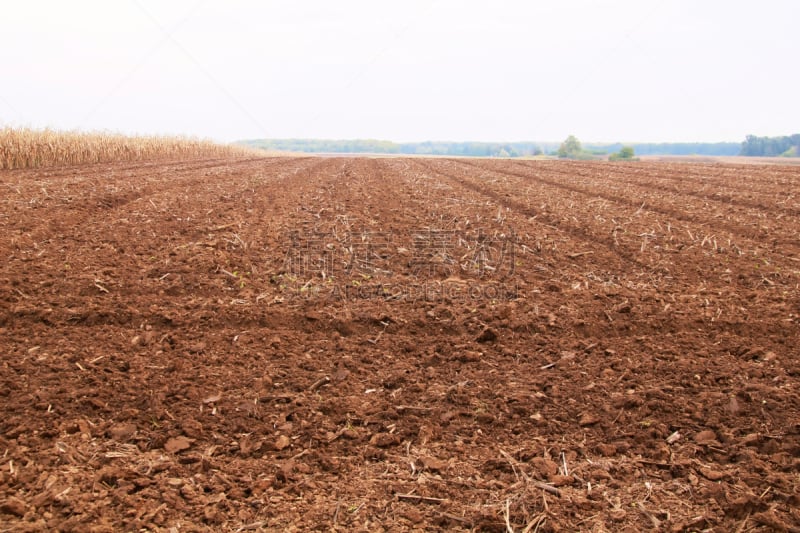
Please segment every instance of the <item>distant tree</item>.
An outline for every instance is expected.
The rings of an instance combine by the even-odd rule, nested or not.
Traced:
[[[633,161],[638,159],[635,156],[634,148],[630,146],[623,146],[617,153],[613,153],[609,156],[609,160],[614,161]]]
[[[557,153],[560,158],[576,158],[580,157],[583,151],[580,141],[573,135],[570,135],[560,146]]]
[[[740,155],[749,156],[776,156],[785,155],[789,156],[800,152],[800,134],[795,134],[790,136],[772,137],[759,137],[752,135],[747,136],[741,147]]]

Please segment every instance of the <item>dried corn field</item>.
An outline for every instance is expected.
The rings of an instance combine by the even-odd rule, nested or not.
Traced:
[[[4,128],[0,130],[0,169],[22,169],[69,165],[156,160],[175,160],[187,158],[216,158],[242,156],[254,157],[255,151],[239,147],[216,144],[210,141],[176,137],[128,136],[104,133],[63,132],[46,130],[18,129]]]
[[[0,171],[0,400],[0,531],[646,531],[797,531],[800,526],[800,195],[800,167],[771,165],[305,157],[101,164],[37,170]]]

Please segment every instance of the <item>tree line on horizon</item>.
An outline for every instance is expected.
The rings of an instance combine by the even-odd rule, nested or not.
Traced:
[[[356,153],[490,157],[527,157],[543,155],[557,156],[562,143],[544,142],[513,142],[509,143],[489,142],[459,142],[435,141],[400,143],[373,139],[352,139],[348,140],[326,139],[299,139],[260,139],[240,141],[241,145],[269,151],[342,154],[347,153]],[[583,152],[588,156],[599,158],[619,152],[624,148],[632,148],[637,156],[658,155],[686,156],[690,155],[711,156],[733,156],[737,155],[754,156],[800,155],[800,134],[783,137],[760,137],[748,135],[743,143],[729,142],[701,143],[697,142],[649,143],[586,143],[582,145]]]
[[[800,134],[794,134],[789,136],[767,137],[760,137],[752,135],[747,136],[741,147],[740,155],[747,156],[758,156],[773,157],[777,156],[788,157],[795,157],[800,156]]]

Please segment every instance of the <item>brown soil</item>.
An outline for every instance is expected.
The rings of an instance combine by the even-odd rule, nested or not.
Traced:
[[[753,164],[760,165],[772,164],[777,165],[800,165],[800,158],[796,157],[777,157],[737,156],[677,156],[650,155],[639,158],[650,162],[656,161],[669,162],[675,163],[679,162],[700,163],[725,163],[737,165]]]
[[[0,172],[0,400],[0,531],[484,530],[489,531],[798,531],[800,527],[800,220],[800,167],[684,163],[537,162],[403,158],[276,158],[244,161],[203,161]]]

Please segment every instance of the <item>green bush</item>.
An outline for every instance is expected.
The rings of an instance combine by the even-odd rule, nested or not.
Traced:
[[[578,158],[583,152],[583,150],[580,142],[574,135],[570,135],[560,146],[557,153],[560,158]]]
[[[629,146],[623,146],[619,151],[610,155],[609,158],[610,161],[638,161],[638,158],[635,157],[635,153],[633,147]]]

